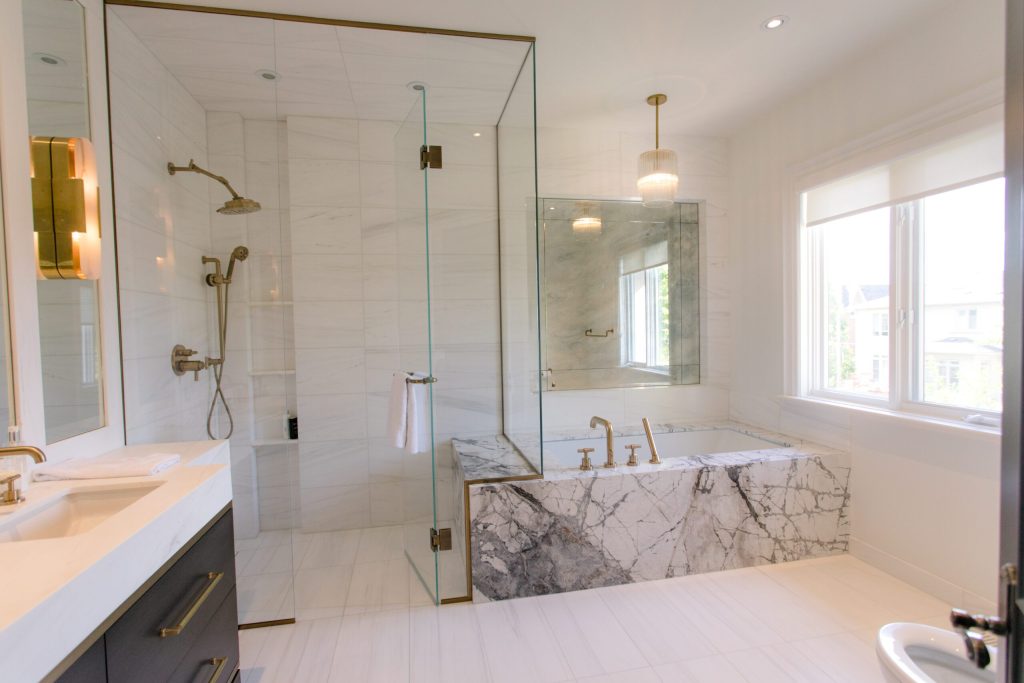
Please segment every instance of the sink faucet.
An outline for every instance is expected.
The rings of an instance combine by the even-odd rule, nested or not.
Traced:
[[[15,482],[22,476],[14,471],[9,473],[0,473],[0,486],[6,486],[5,490],[0,491],[0,506],[13,505],[24,501],[24,497],[15,487]],[[11,446],[9,447],[0,447],[0,457],[19,455],[25,455],[31,457],[36,464],[46,461],[46,457],[42,450],[31,446]]]
[[[43,451],[38,448],[31,446],[17,445],[19,446],[0,447],[0,457],[19,455],[25,455],[31,457],[36,464],[41,463],[46,461],[46,457]]]
[[[606,433],[607,449],[607,456],[604,468],[612,468],[616,466],[614,458],[614,451],[613,428],[611,422],[604,418],[597,416],[593,416],[590,422],[590,426],[593,430],[599,424],[603,425]]]

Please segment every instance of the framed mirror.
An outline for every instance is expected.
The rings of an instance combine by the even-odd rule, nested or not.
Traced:
[[[542,199],[542,271],[543,359],[545,391],[697,384],[700,380],[699,207],[698,203],[676,203],[664,208],[646,208],[638,201],[559,199]]]
[[[105,426],[99,302],[99,227],[98,191],[89,112],[85,8],[74,0],[23,0],[27,99],[29,120],[34,230],[46,442],[50,444]]]
[[[2,177],[0,179],[0,387],[0,429],[5,429],[17,423],[17,413],[14,399],[13,366],[11,350],[10,319],[7,285],[8,281],[4,225]],[[7,433],[0,433],[0,445],[6,445],[9,441]]]

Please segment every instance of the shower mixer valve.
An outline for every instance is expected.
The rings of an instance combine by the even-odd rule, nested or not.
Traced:
[[[199,372],[212,365],[219,364],[220,360],[207,358],[205,362],[201,360],[190,360],[190,357],[196,354],[197,352],[178,343],[172,350],[171,361],[172,369],[175,375],[181,376],[188,372],[193,372],[195,381],[199,380]]]

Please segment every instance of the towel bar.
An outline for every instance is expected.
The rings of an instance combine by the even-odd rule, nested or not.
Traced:
[[[437,378],[430,376],[423,378],[415,378],[407,377],[405,381],[408,383],[421,384],[430,384],[438,382]]]

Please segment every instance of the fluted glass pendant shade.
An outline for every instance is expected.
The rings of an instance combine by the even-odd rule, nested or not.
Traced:
[[[674,151],[666,149],[653,149],[641,154],[638,161],[638,177],[637,186],[641,195],[643,205],[649,207],[665,207],[674,203],[678,186],[678,173],[677,156]]]
[[[668,101],[665,94],[653,94],[646,99],[647,103],[655,108],[655,149],[647,151],[641,154],[638,161],[638,178],[637,185],[644,206],[656,208],[669,206],[674,203],[678,185],[678,170],[677,157],[674,151],[660,148],[660,106]]]

